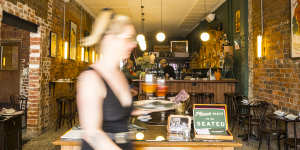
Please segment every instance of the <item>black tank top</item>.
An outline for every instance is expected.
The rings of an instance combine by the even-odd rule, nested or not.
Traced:
[[[103,81],[105,85],[107,93],[106,98],[105,96],[102,108],[103,106],[103,131],[113,133],[123,132],[127,132],[128,130],[128,124],[129,118],[133,108],[132,105],[128,107],[123,107],[118,99],[110,87],[107,83],[102,77],[100,73],[99,73],[95,70],[93,68],[89,68],[89,70],[94,70],[99,76]]]

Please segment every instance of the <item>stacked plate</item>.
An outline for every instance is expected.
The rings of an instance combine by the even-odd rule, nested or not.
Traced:
[[[284,117],[290,120],[294,120],[299,117],[293,114],[289,114]]]
[[[283,117],[282,116],[286,115],[286,113],[280,110],[276,110],[274,113],[275,115],[279,116]]]

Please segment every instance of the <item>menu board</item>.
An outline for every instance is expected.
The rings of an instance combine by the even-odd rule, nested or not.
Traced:
[[[198,135],[221,135],[225,136],[228,135],[228,131],[227,133],[228,127],[227,116],[226,105],[224,104],[195,104],[194,106],[193,113],[193,117],[195,134]]]

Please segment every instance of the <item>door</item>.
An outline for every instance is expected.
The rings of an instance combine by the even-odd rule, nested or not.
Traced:
[[[0,103],[9,103],[10,97],[12,95],[18,95],[19,93],[19,83],[20,78],[19,63],[19,54],[20,42],[11,41],[7,41],[3,42],[4,41],[0,42]]]

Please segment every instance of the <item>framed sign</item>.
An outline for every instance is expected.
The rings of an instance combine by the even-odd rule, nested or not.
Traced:
[[[170,115],[168,118],[168,124],[167,129],[169,133],[182,133],[187,130],[190,131],[191,129],[191,118],[190,116],[180,115]]]
[[[291,40],[291,57],[294,58],[299,58],[300,56],[300,4],[298,0],[291,0]]]
[[[76,58],[77,42],[77,25],[71,21],[70,24],[70,31],[69,44],[70,42],[69,46],[70,44],[69,49],[69,53],[70,59],[75,60]]]
[[[193,111],[193,119],[195,136],[196,138],[207,139],[222,139],[231,140],[233,139],[232,135],[229,131],[228,128],[227,109],[225,104],[194,104]]]
[[[240,10],[237,10],[235,13],[235,32],[240,32]]]
[[[171,51],[174,52],[188,53],[188,41],[186,40],[182,40],[184,41],[171,41]]]
[[[50,40],[49,55],[51,57],[56,57],[57,51],[57,34],[56,33],[51,31],[50,34]]]

